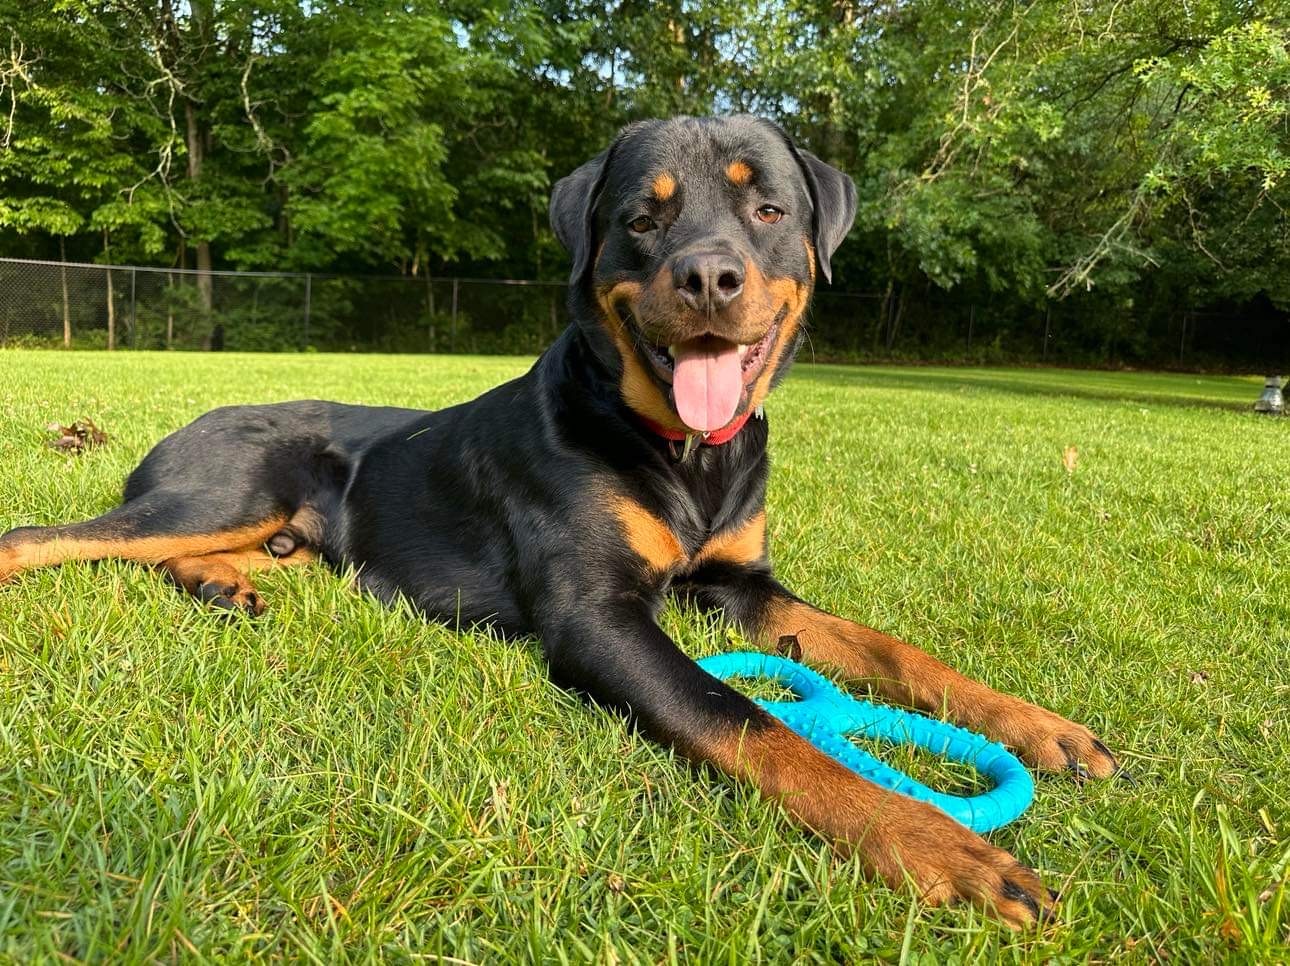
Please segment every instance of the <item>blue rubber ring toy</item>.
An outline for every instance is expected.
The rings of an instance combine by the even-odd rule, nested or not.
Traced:
[[[1024,765],[1001,745],[966,729],[916,713],[874,704],[845,694],[821,675],[798,663],[779,656],[740,651],[708,657],[697,662],[706,672],[721,680],[737,677],[773,679],[801,698],[797,701],[768,701],[755,699],[757,704],[822,751],[866,779],[895,792],[932,804],[977,833],[985,833],[1017,819],[1033,801],[1034,783]],[[938,792],[867,753],[847,739],[854,734],[894,744],[913,744],[939,756],[968,764],[993,783],[991,791],[968,797]]]

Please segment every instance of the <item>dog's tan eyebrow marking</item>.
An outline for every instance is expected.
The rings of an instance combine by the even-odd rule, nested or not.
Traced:
[[[666,201],[672,197],[676,190],[677,183],[674,177],[668,172],[662,172],[655,177],[651,185],[652,193],[657,201]]]
[[[736,185],[741,186],[746,185],[752,178],[753,172],[750,166],[745,162],[741,160],[736,160],[727,165],[725,169],[725,174],[729,181]]]

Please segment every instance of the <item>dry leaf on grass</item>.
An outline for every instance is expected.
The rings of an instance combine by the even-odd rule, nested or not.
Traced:
[[[1066,446],[1063,451],[1062,456],[1062,463],[1065,469],[1068,474],[1074,474],[1078,460],[1078,451],[1076,447],[1072,446]]]
[[[1231,943],[1239,943],[1243,937],[1240,928],[1230,916],[1224,916],[1221,921],[1218,930],[1220,935],[1226,940]]]
[[[57,422],[49,423],[46,429],[57,434],[55,439],[47,441],[47,447],[66,452],[79,453],[96,446],[105,444],[110,437],[90,419],[82,418],[67,426]]]

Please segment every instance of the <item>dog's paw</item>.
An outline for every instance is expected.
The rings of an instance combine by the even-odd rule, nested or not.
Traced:
[[[231,583],[220,581],[205,581],[198,586],[196,596],[217,612],[229,617],[244,614],[252,617],[259,616],[265,609],[265,603],[249,582]]]
[[[1019,702],[1019,706],[1006,712],[993,730],[997,732],[997,737],[1016,752],[1026,763],[1041,770],[1066,772],[1080,782],[1090,778],[1109,778],[1121,772],[1120,765],[1110,749],[1087,728],[1040,707]]]
[[[1036,872],[930,805],[910,801],[908,811],[894,829],[890,825],[872,846],[866,843],[865,851],[871,855],[882,877],[895,886],[901,879],[911,884],[922,900],[932,905],[967,903],[980,907],[1014,929],[1049,920],[1055,913],[1056,894],[1046,887]],[[884,868],[884,856],[872,854],[874,849],[889,850],[896,863],[896,869]]]

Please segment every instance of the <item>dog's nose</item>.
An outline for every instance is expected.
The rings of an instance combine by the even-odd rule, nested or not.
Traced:
[[[683,300],[691,307],[700,311],[709,312],[727,307],[741,294],[744,282],[744,265],[740,259],[732,255],[714,252],[683,255],[673,263],[673,278],[675,287]]]

